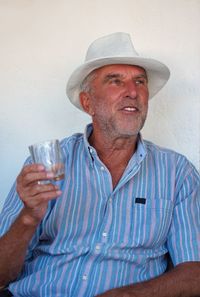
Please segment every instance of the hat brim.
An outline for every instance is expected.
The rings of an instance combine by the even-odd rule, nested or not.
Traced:
[[[94,70],[102,67],[107,65],[118,64],[122,64],[138,66],[144,68],[147,74],[148,80],[149,97],[150,99],[158,93],[161,88],[165,85],[169,78],[170,72],[167,66],[160,62],[156,60],[147,58],[139,57],[105,57],[107,58],[98,59],[87,62],[79,67],[73,72],[68,81],[67,86],[66,93],[72,104],[73,104],[79,109],[83,110],[79,99],[79,95],[81,91],[81,84],[86,77]]]

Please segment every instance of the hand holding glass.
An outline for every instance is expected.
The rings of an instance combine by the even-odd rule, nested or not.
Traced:
[[[45,168],[46,171],[53,172],[54,176],[53,180],[56,181],[63,179],[64,179],[65,171],[65,166],[64,159],[60,145],[58,140],[49,140],[51,141],[46,141],[29,146],[29,150],[34,163],[43,164]]]

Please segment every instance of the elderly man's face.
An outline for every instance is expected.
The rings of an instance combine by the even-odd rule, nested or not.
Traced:
[[[111,135],[109,136],[124,137],[137,135],[143,126],[146,118],[148,107],[148,96],[147,77],[144,69],[140,67],[128,65],[108,65],[110,66],[105,66],[96,70],[94,78],[90,84],[90,92],[83,92],[80,97],[83,106],[86,112],[87,112],[92,116],[93,120],[94,128],[100,132],[105,131]]]

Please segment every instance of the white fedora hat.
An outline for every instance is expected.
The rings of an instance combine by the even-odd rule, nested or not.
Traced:
[[[135,65],[144,68],[147,74],[148,80],[149,98],[151,98],[165,85],[169,78],[170,72],[167,66],[160,62],[156,60],[139,56],[135,50],[132,43],[130,35],[126,33],[121,32],[117,32],[100,38],[94,41],[89,47],[86,56],[84,64],[78,67],[71,75],[68,81],[67,86],[66,92],[68,97],[72,103],[79,109],[83,110],[79,100],[79,96],[81,89],[81,85],[84,79],[94,70],[103,66],[107,65],[118,64],[122,64]]]

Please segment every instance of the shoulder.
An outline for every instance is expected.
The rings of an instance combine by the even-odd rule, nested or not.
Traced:
[[[190,162],[186,156],[171,149],[160,146],[146,140],[144,140],[144,144],[146,148],[147,154],[147,158],[153,159],[154,163],[167,168],[176,174],[177,177],[181,175],[183,179],[187,176],[191,175],[195,177],[199,182],[200,178],[199,174],[194,165]]]
[[[62,148],[67,150],[73,148],[76,144],[81,143],[83,142],[84,138],[83,134],[81,133],[76,133],[68,137],[63,138],[60,142],[60,144]]]
[[[147,152],[167,155],[174,156],[179,157],[177,156],[181,156],[185,157],[184,156],[177,152],[171,149],[160,146],[152,142],[147,140],[143,140],[146,148],[147,150]]]
[[[151,142],[147,140],[144,140],[144,144],[147,152],[147,154],[158,156],[161,156],[169,158],[173,160],[181,160],[187,163],[190,161],[184,155],[180,153],[179,153],[174,150],[160,146]]]

